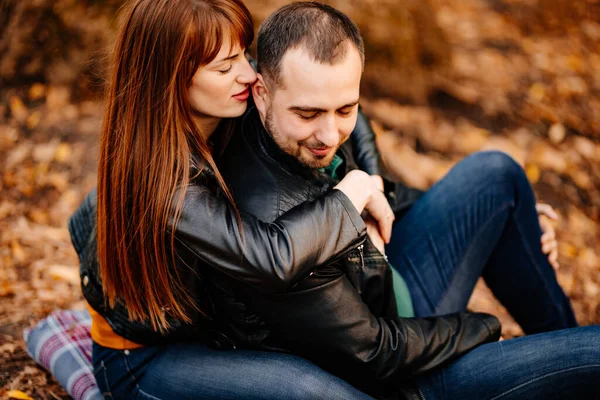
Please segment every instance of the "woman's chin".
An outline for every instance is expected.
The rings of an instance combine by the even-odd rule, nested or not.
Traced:
[[[239,104],[234,107],[231,107],[226,110],[222,110],[221,113],[223,115],[218,115],[222,118],[236,118],[242,116],[245,112],[248,106],[247,100],[243,102],[240,102]]]

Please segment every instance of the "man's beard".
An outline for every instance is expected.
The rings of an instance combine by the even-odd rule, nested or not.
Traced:
[[[336,147],[332,149],[330,153],[324,156],[318,156],[301,150],[304,148],[318,148],[329,147],[316,139],[312,138],[298,142],[294,142],[287,140],[282,136],[274,125],[271,109],[268,107],[265,118],[265,129],[280,149],[297,160],[303,165],[309,168],[314,169],[324,168],[330,165],[332,162],[338,149],[345,140],[340,142]]]

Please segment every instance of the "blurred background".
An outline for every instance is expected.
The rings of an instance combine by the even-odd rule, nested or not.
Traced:
[[[456,161],[477,150],[498,149],[511,154],[525,169],[540,201],[553,205],[562,218],[556,224],[560,246],[558,279],[572,300],[580,324],[600,324],[600,0],[328,0],[330,4],[349,14],[361,28],[368,48],[361,103],[376,129],[378,143],[388,168],[398,179],[423,190],[442,177]],[[0,398],[10,389],[21,389],[38,398],[66,398],[65,392],[29,358],[24,349],[22,332],[55,309],[84,307],[79,286],[78,262],[66,228],[67,220],[89,189],[95,185],[99,133],[103,109],[102,94],[108,49],[114,36],[120,0],[0,0]],[[491,312],[501,317],[506,338],[522,332],[480,282],[470,304],[473,309]],[[271,0],[246,0],[257,26],[271,11],[289,1]]]

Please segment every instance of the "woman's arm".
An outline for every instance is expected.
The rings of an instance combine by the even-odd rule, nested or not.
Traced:
[[[206,264],[238,280],[256,287],[262,292],[285,292],[297,282],[306,276],[316,267],[343,254],[364,240],[366,227],[359,213],[365,208],[379,220],[383,237],[389,239],[393,214],[383,194],[377,189],[368,175],[360,171],[356,171],[344,178],[337,188],[313,201],[300,204],[282,215],[271,223],[264,222],[249,214],[242,212],[240,224],[232,207],[222,196],[218,196],[206,187],[199,185],[190,185],[185,194],[184,205],[175,233],[177,243]]]

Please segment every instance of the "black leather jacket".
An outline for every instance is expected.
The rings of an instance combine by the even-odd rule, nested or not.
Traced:
[[[218,273],[211,273],[209,288],[223,332],[238,346],[262,349],[284,349],[312,360],[376,397],[386,397],[382,392],[386,384],[401,390],[408,389],[410,378],[435,368],[484,343],[499,340],[500,322],[491,315],[464,312],[440,317],[407,319],[398,317],[392,283],[391,273],[387,259],[367,240],[345,256],[319,266],[307,277],[301,280],[287,293],[268,294]],[[276,220],[292,207],[314,199],[329,191],[337,182],[328,176],[303,166],[279,149],[264,130],[255,109],[250,109],[223,156],[219,167],[233,192],[238,207],[267,222]],[[351,147],[344,145],[341,149],[346,171],[357,168]],[[325,230],[334,217],[328,216],[320,223]],[[400,187],[395,198],[404,197],[405,188]]]
[[[296,207],[275,220],[264,222],[242,211],[244,242],[234,213],[224,197],[220,194],[214,173],[206,167],[185,192],[184,209],[176,229],[176,253],[179,258],[177,267],[199,307],[211,317],[214,313],[211,300],[206,291],[204,272],[213,268],[244,283],[258,287],[261,291],[273,293],[285,292],[319,265],[352,249],[364,240],[366,233],[364,222],[347,197],[339,191],[330,191],[319,198]],[[96,251],[96,191],[94,188],[86,197],[68,222],[73,244],[80,259],[80,273],[83,294],[89,304],[105,318],[116,333],[136,343],[152,345],[175,340],[207,340],[218,346],[228,342],[211,319],[190,310],[191,324],[187,325],[171,319],[172,328],[165,336],[153,331],[147,323],[131,321],[124,306],[118,302],[115,308],[108,308],[103,294]],[[361,114],[361,121],[353,133],[359,150],[356,154],[362,168],[372,174],[380,174],[378,155],[368,123]],[[323,228],[321,221],[332,218],[332,222]]]

